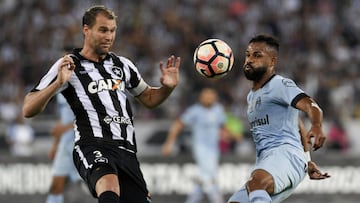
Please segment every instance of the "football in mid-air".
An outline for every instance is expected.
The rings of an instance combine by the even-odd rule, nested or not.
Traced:
[[[219,78],[225,76],[232,68],[234,60],[233,52],[229,45],[222,40],[218,39],[209,39],[200,43],[200,44],[195,50],[193,58],[196,70],[201,75],[208,78]]]

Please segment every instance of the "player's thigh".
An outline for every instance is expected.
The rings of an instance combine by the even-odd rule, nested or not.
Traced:
[[[280,147],[270,151],[258,158],[255,169],[260,169],[264,170],[269,173],[272,177],[274,182],[274,193],[275,195],[284,191],[290,188],[294,188],[302,181],[306,174],[305,169],[307,164],[293,152],[292,149],[288,149],[287,147]]]
[[[111,154],[106,147],[93,145],[75,145],[73,155],[74,164],[78,171],[80,176],[85,180],[91,193],[95,197],[99,196],[96,191],[96,184],[99,179],[104,176],[110,174],[115,174],[117,177],[117,171],[115,166],[113,162],[113,158]],[[107,183],[110,181],[106,181]]]

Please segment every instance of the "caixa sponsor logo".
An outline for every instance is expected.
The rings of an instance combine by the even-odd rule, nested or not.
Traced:
[[[123,124],[132,125],[132,123],[131,119],[126,117],[120,116],[115,116],[109,117],[111,116],[106,116],[104,119],[104,120],[107,124],[111,124],[109,123],[114,122],[119,124]]]
[[[125,83],[124,83],[119,79],[107,79],[105,80],[101,80],[90,82],[88,86],[88,91],[93,94],[103,91],[107,91],[106,90],[110,91],[114,91],[119,90],[124,91],[125,89]]]

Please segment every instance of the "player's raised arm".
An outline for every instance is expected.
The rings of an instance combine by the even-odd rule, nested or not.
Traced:
[[[32,117],[43,111],[46,106],[52,97],[66,81],[68,81],[71,75],[73,70],[75,67],[74,63],[71,57],[67,55],[68,56],[64,56],[58,68],[58,74],[56,80],[47,87],[44,89],[37,91],[28,93],[25,97],[24,99],[24,103],[22,111],[24,117]]]
[[[149,87],[142,93],[137,97],[140,102],[145,106],[149,108],[153,108],[158,106],[160,104],[168,97],[179,82],[179,73],[180,61],[180,57],[175,58],[175,56],[172,56],[168,58],[166,67],[163,67],[163,63],[161,61],[160,63],[160,67],[162,75],[160,79],[160,81],[162,85],[161,87]]]

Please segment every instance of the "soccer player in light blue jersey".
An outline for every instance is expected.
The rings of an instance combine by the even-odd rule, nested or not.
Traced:
[[[217,102],[217,93],[214,89],[208,88],[204,88],[199,95],[199,102],[191,106],[172,124],[162,150],[164,155],[169,155],[172,149],[174,143],[181,130],[186,126],[190,127],[192,134],[192,150],[195,161],[198,168],[198,172],[199,176],[193,191],[187,197],[186,203],[192,203],[201,202],[204,192],[211,203],[222,203],[223,199],[222,195],[216,183],[217,170],[219,162],[220,154],[219,144],[220,132],[221,130],[225,130],[224,125],[226,121],[226,114],[222,105]]]
[[[62,95],[58,94],[56,97],[57,101],[58,112],[60,119],[56,126],[52,130],[53,140],[53,145],[49,153],[49,158],[53,159],[52,170],[52,181],[49,193],[46,199],[46,203],[64,203],[64,195],[63,195],[66,184],[68,181],[74,183],[82,180],[76,169],[74,165],[72,152],[74,147],[74,133],[73,128],[74,116],[72,111],[67,103],[65,99]]]
[[[253,139],[256,149],[256,164],[249,178],[244,187],[230,197],[228,203],[271,203],[280,202],[290,196],[291,194],[308,173],[311,179],[323,179],[329,177],[327,174],[322,174],[308,157],[304,150],[308,150],[307,143],[310,138],[314,138],[313,149],[316,150],[323,146],[325,139],[322,128],[322,111],[316,102],[301,89],[290,79],[280,76],[275,73],[275,66],[278,60],[279,44],[277,40],[273,37],[268,35],[258,35],[250,40],[245,54],[246,56],[243,68],[246,78],[252,82],[252,88],[247,97],[248,107],[247,112]],[[299,111],[305,112],[311,122],[311,126],[305,137],[305,143],[302,143],[299,126]]]

